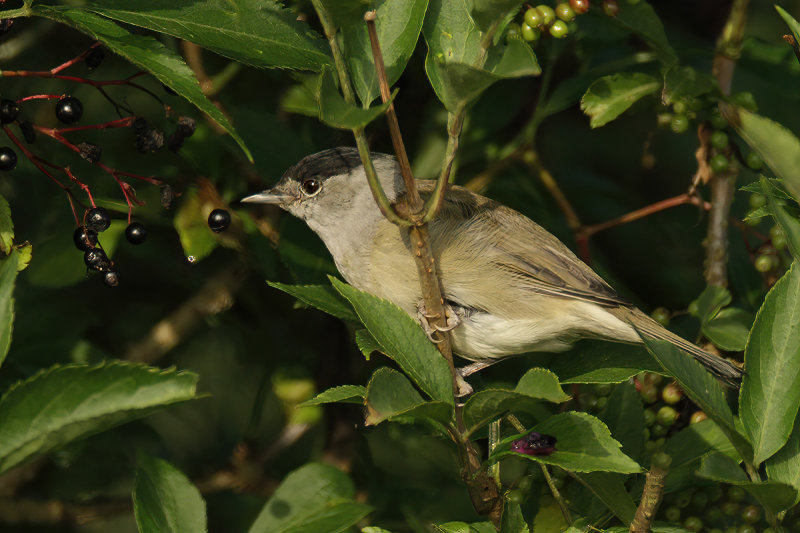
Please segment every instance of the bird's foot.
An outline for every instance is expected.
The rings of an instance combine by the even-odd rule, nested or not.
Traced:
[[[446,320],[446,324],[443,326],[434,322],[441,317],[438,313],[429,313],[426,308],[422,299],[417,305],[417,317],[430,342],[439,343],[443,339],[437,334],[449,332],[461,324],[461,320],[455,310],[448,304],[444,305]],[[432,319],[434,323],[430,323]]]

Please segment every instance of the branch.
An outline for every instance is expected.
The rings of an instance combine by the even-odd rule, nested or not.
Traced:
[[[728,240],[728,223],[735,186],[736,169],[728,172],[715,174],[711,182],[711,198],[712,208],[710,212],[708,232],[706,242],[705,276],[708,286],[727,286]],[[736,61],[740,52],[749,0],[735,0],[717,44],[717,52],[713,61],[712,71],[723,94],[729,95]]]
[[[663,496],[664,483],[671,461],[671,457],[663,452],[657,452],[653,457],[650,470],[647,474],[641,500],[630,526],[629,533],[649,533],[651,528],[652,522]]]

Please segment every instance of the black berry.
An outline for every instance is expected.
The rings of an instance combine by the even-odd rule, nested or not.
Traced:
[[[143,243],[147,237],[147,233],[146,229],[142,224],[137,222],[133,222],[127,226],[125,233],[126,239],[131,243],[137,245]]]
[[[36,138],[36,133],[34,129],[32,124],[28,121],[23,120],[19,124],[20,128],[25,139],[27,143],[31,144],[35,142]]]
[[[175,152],[179,151],[183,144],[185,137],[175,130],[170,136],[166,143],[168,148],[172,151]]]
[[[102,207],[94,207],[86,214],[86,226],[98,232],[106,231],[110,224],[110,216],[107,210]]]
[[[6,33],[10,30],[14,23],[14,19],[1,19],[0,22],[0,36],[4,35]]]
[[[82,251],[87,251],[95,247],[98,241],[98,235],[96,231],[81,225],[75,231],[73,235],[73,239],[76,247]]]
[[[136,135],[141,135],[149,131],[150,127],[148,123],[145,119],[141,117],[137,117],[132,123],[131,127]]]
[[[136,149],[141,153],[156,151],[163,147],[165,143],[165,136],[163,132],[149,127],[148,125],[147,130],[140,134],[137,134],[136,141]]]
[[[105,57],[105,53],[101,47],[94,47],[89,51],[84,60],[89,70],[91,70],[97,67],[101,64]]]
[[[118,286],[119,282],[117,270],[109,269],[104,272],[103,279],[105,284],[110,287],[114,287]]]
[[[17,156],[15,152],[11,148],[7,147],[0,147],[0,171],[11,171],[16,167],[17,163]]]
[[[107,256],[103,250],[99,248],[91,248],[84,253],[84,260],[87,267],[94,270],[103,271],[110,269],[110,263]]]
[[[0,102],[0,123],[5,124],[13,122],[17,119],[20,111],[19,107],[15,101],[8,99],[2,99]]]
[[[58,120],[66,124],[72,124],[78,121],[82,117],[83,111],[83,104],[75,97],[68,96],[60,99],[56,106],[56,116]]]
[[[228,211],[221,209],[214,209],[210,214],[208,218],[208,225],[211,230],[217,233],[221,232],[227,229],[231,222],[231,217]]]
[[[176,132],[186,138],[190,137],[194,132],[196,128],[196,120],[190,117],[182,116],[180,118],[179,116]]]
[[[92,163],[98,163],[100,160],[102,152],[102,148],[97,145],[93,143],[87,142],[82,142],[77,145],[79,149],[79,155],[84,159]]]
[[[552,436],[535,432],[530,433],[514,441],[511,446],[511,450],[520,453],[527,455],[540,456],[546,456],[552,454],[555,450],[557,439]]]

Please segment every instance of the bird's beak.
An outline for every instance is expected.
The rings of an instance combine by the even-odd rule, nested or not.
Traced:
[[[276,192],[272,192],[272,190],[266,190],[266,191],[246,197],[241,200],[242,203],[255,203],[279,205],[290,201],[294,199],[293,196]]]

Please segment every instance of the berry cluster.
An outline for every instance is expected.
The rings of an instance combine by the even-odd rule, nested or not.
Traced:
[[[781,270],[787,269],[791,261],[791,257],[787,249],[787,238],[780,226],[772,224],[769,230],[769,238],[756,249],[751,251],[754,263],[754,267],[757,271],[765,276],[771,281],[777,279]],[[767,199],[762,193],[752,193],[749,198],[749,205],[751,209],[744,221],[747,225],[756,227],[762,224],[768,217],[758,214],[766,207]],[[782,202],[779,198],[775,201]]]
[[[715,484],[701,489],[684,488],[666,495],[656,520],[664,520],[669,522],[682,524],[684,529],[691,532],[728,533],[773,533],[781,529],[766,528],[762,508],[754,503],[742,487],[735,486],[725,486],[721,484]]]
[[[14,99],[0,98],[0,129],[14,146],[0,146],[0,172],[14,171],[18,163],[18,154],[25,157],[42,173],[66,193],[78,228],[75,233],[75,244],[83,253],[88,269],[102,273],[107,285],[114,286],[118,285],[118,275],[102,247],[98,245],[97,235],[108,227],[111,218],[104,208],[96,206],[90,186],[82,182],[69,165],[56,164],[33,152],[29,145],[35,143],[39,134],[52,139],[112,177],[119,187],[128,206],[128,226],[125,233],[128,242],[139,244],[145,240],[147,233],[143,224],[131,221],[134,205],[142,205],[128,179],[138,180],[160,187],[161,204],[166,208],[171,207],[177,195],[169,184],[156,177],[139,175],[110,167],[102,162],[102,147],[90,142],[78,142],[68,139],[72,134],[84,131],[131,128],[134,133],[136,149],[141,153],[154,151],[166,146],[173,151],[178,151],[186,140],[195,132],[196,124],[194,119],[182,116],[172,120],[177,125],[169,138],[142,117],[138,117],[126,104],[115,101],[105,90],[110,86],[125,86],[145,93],[163,105],[167,117],[171,117],[172,109],[152,92],[134,80],[146,73],[140,72],[121,80],[98,81],[74,75],[63,75],[63,71],[83,62],[88,70],[98,69],[105,57],[105,52],[98,42],[86,51],[56,67],[45,71],[3,70],[3,78],[26,77],[53,79],[95,87],[113,107],[121,118],[98,124],[78,125],[84,115],[84,103],[72,94],[36,94]],[[54,115],[61,127],[48,127],[34,124],[24,118],[23,108],[31,101],[55,100]],[[75,185],[87,195],[87,205],[80,201],[72,191]],[[84,218],[79,217],[80,210],[76,205],[83,208]],[[66,179],[59,177],[62,172]]]
[[[535,7],[528,6],[523,15],[523,21],[519,23],[513,22],[508,25],[506,31],[506,38],[521,38],[532,44],[536,44],[544,33],[554,38],[562,39],[568,36],[574,30],[571,26],[577,16],[587,13],[590,8],[590,0],[570,0],[557,3],[554,7],[543,3]],[[616,16],[620,9],[618,0],[601,0],[601,10],[608,16]],[[628,0],[628,4],[636,4],[641,0]]]

